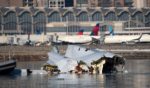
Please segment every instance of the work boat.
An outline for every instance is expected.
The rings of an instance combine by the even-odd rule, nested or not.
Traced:
[[[0,63],[0,74],[9,74],[15,69],[16,65],[16,60],[13,60],[10,54],[10,49],[9,52],[8,51],[9,55],[9,56],[6,60],[5,56],[3,59],[5,60],[1,60]],[[11,50],[11,45],[10,48]]]
[[[16,66],[16,61],[14,60],[9,60],[7,61],[1,61],[0,64],[0,74],[8,74],[14,70]]]
[[[48,53],[49,59],[45,65],[42,67],[44,67],[43,69],[49,72],[58,71],[59,71],[59,73],[76,72],[78,72],[78,68],[77,70],[76,67],[80,67],[82,72],[96,73],[101,73],[99,74],[106,73],[118,72],[122,72],[124,71],[125,59],[121,56],[111,53],[101,49],[95,49],[91,48],[88,46],[72,45],[68,45],[68,47],[65,54],[63,55],[60,54],[58,48],[55,47],[54,46],[52,51]],[[91,71],[91,67],[93,68],[92,72]]]

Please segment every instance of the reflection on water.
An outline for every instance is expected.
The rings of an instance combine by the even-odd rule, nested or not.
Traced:
[[[72,74],[64,74],[49,76],[51,75],[39,75],[21,76],[0,76],[0,88],[150,88],[150,66],[150,60],[127,60],[127,63],[126,68],[128,71],[128,73],[109,74],[101,75],[94,75],[84,74],[80,75]],[[35,65],[30,68],[36,68],[36,69],[40,68],[40,64],[41,66],[43,62],[30,62],[30,64]],[[21,63],[21,67],[25,68],[27,67],[28,69],[28,65],[29,63]]]

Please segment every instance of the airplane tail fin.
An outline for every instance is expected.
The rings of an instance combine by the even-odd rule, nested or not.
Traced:
[[[97,26],[94,26],[90,35],[93,36],[97,36],[99,31],[99,27],[100,27],[99,23],[97,24],[95,25]]]
[[[77,34],[78,35],[83,35],[84,30],[82,29],[81,28]]]

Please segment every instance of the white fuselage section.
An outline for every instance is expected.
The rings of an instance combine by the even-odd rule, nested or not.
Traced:
[[[143,34],[141,38],[139,40],[138,38],[142,35],[118,35],[110,36],[106,36],[104,42],[107,43],[123,43],[132,42],[130,41],[135,42],[150,42],[150,35],[146,34]]]
[[[101,36],[96,36],[82,35],[61,35],[63,36],[59,36],[58,39],[60,41],[71,43],[87,43],[92,41],[92,37],[93,38],[99,39],[100,37]]]
[[[110,36],[112,35],[105,36],[104,43],[120,43],[135,42],[133,43],[140,42],[150,42],[150,35],[146,34],[143,34],[142,36],[140,35],[116,35]],[[87,43],[92,41],[92,38],[98,39],[102,38],[100,36],[96,36],[82,35],[62,35],[64,36],[59,36],[58,39],[60,41],[62,41],[70,43]],[[141,36],[141,38],[139,37]]]

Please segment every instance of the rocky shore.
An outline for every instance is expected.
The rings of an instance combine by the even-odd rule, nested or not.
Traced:
[[[47,54],[51,49],[51,47],[41,47],[27,46],[0,46],[0,60],[5,60],[9,59],[9,57],[18,61],[40,61],[47,60],[48,57]]]
[[[38,47],[32,46],[0,46],[0,60],[4,60],[9,59],[10,56],[12,59],[16,59],[18,61],[44,61],[48,59],[48,55],[47,54],[50,50],[51,52],[52,46],[42,46]],[[91,48],[96,48],[105,49],[107,51],[117,54],[121,55],[127,59],[150,59],[150,44],[134,44],[130,45],[120,44],[101,44],[99,45],[86,45],[86,47]],[[66,47],[67,49],[67,45],[60,45],[57,47],[61,50],[60,51],[62,54],[65,53]]]

